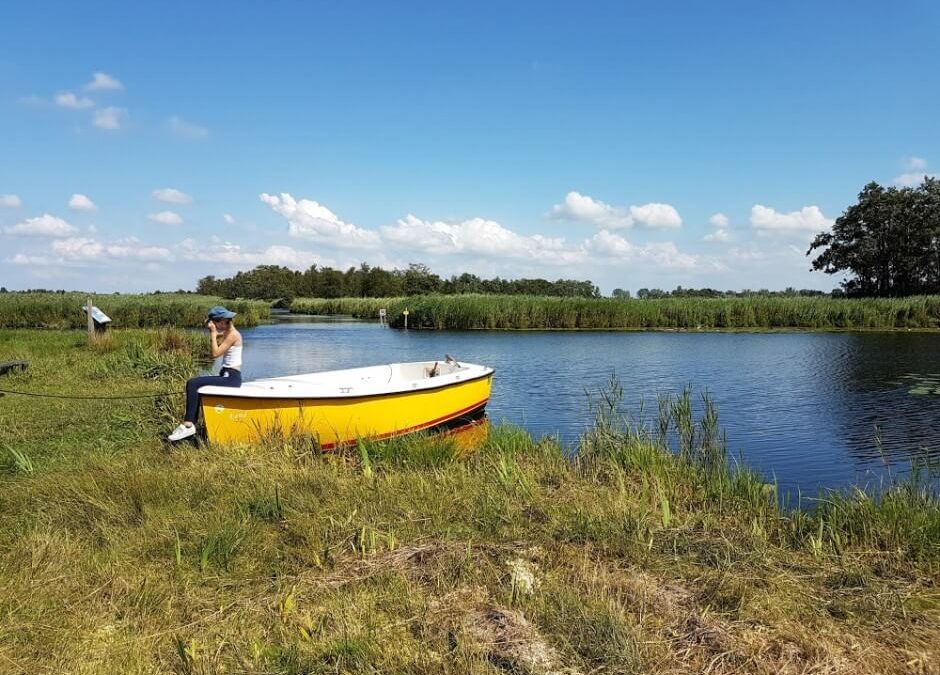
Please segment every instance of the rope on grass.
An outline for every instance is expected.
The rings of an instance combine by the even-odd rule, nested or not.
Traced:
[[[0,389],[0,395],[8,394],[44,398],[49,398],[75,400],[116,400],[139,399],[154,399],[175,396],[180,396],[184,393],[179,391],[150,394],[110,396],[88,395],[53,394],[46,393],[22,391],[16,390]]]

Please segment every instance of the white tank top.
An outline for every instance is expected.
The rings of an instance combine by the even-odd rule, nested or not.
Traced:
[[[236,345],[233,345],[224,353],[221,368],[228,368],[240,370],[242,365],[242,358],[243,346],[240,344]]]

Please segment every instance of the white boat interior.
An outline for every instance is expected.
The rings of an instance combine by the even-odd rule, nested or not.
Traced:
[[[493,369],[486,366],[457,362],[451,358],[445,360],[390,364],[247,381],[237,388],[231,387],[207,386],[200,388],[199,393],[205,395],[252,398],[289,398],[293,399],[358,397],[433,389],[493,374]]]

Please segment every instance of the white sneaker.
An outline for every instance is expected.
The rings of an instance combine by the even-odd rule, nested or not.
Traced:
[[[196,430],[195,425],[188,426],[181,424],[168,436],[168,440],[172,442],[176,442],[192,436],[196,434]]]

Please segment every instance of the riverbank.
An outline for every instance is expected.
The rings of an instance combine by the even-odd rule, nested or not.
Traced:
[[[408,311],[408,327],[436,329],[503,329],[516,330],[537,329],[598,330],[624,329],[637,330],[664,329],[709,330],[761,329],[833,330],[857,330],[936,329],[940,324],[940,296],[923,296],[894,299],[846,299],[807,297],[683,298],[639,299],[538,297],[534,296],[431,295],[406,298],[383,298],[295,299],[291,304],[291,312],[318,314],[344,314],[365,318],[377,318],[380,308],[386,309],[390,326],[404,327],[404,310]]]
[[[600,404],[597,425],[585,432],[576,456],[514,428],[498,426],[467,456],[452,439],[414,437],[323,456],[308,438],[272,438],[259,446],[165,448],[160,439],[179,414],[181,399],[129,399],[130,395],[177,391],[202,356],[202,343],[175,331],[115,331],[111,343],[91,349],[79,333],[0,331],[0,359],[28,359],[30,370],[0,378],[0,389],[124,396],[103,402],[0,397],[0,664],[8,672],[158,673],[261,672],[643,673],[756,672],[930,673],[939,667],[940,508],[933,496],[913,483],[901,484],[878,499],[863,493],[829,497],[814,512],[780,510],[773,489],[748,472],[730,470],[714,414],[693,420],[687,397],[674,397],[651,432],[626,428]],[[611,405],[620,397],[614,384],[606,391]],[[666,435],[680,444],[667,451]]]
[[[162,293],[158,294],[105,294],[94,296],[94,303],[112,319],[113,328],[142,328],[168,326],[196,328],[203,325],[207,310],[218,303],[238,313],[237,325],[250,328],[270,318],[270,303],[252,300],[228,300],[217,297],[180,293]],[[89,295],[78,293],[18,293],[0,293],[0,328],[84,328],[87,324],[84,308]]]

